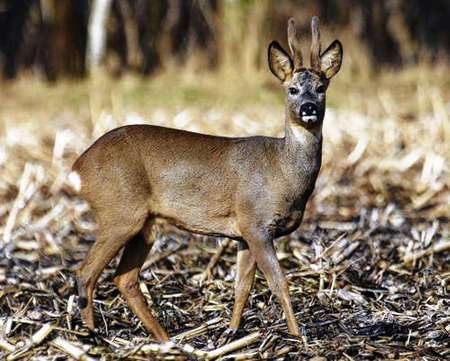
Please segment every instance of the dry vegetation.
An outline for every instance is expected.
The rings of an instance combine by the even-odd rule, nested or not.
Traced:
[[[232,310],[235,243],[198,237],[171,230],[161,235],[144,267],[140,283],[163,325],[167,328],[176,345],[162,349],[152,343],[111,282],[112,267],[105,272],[97,288],[95,305],[98,333],[90,335],[80,322],[73,270],[92,242],[94,223],[88,209],[66,182],[66,174],[77,155],[103,132],[120,124],[146,122],[219,135],[283,134],[282,97],[274,82],[263,76],[251,80],[215,75],[200,77],[194,74],[162,75],[150,81],[125,78],[119,82],[100,78],[93,83],[61,84],[51,88],[30,78],[1,87],[0,123],[0,358],[33,360],[74,358],[82,360],[101,359],[183,359],[187,358],[258,359],[371,360],[375,359],[440,360],[450,357],[450,247],[449,210],[450,98],[447,67],[438,67],[389,72],[373,78],[355,80],[345,72],[332,83],[324,129],[324,164],[304,223],[296,233],[277,241],[279,256],[289,278],[294,307],[305,337],[302,341],[289,336],[280,309],[262,277],[258,277],[245,312],[243,328],[232,340],[224,335]]]

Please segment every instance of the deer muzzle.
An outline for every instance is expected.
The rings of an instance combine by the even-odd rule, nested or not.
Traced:
[[[305,123],[310,124],[317,122],[319,118],[319,109],[318,107],[315,103],[309,102],[302,104],[300,108],[300,116],[301,120]]]

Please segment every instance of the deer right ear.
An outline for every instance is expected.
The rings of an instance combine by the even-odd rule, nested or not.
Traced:
[[[320,66],[321,70],[325,75],[326,78],[329,79],[335,75],[339,70],[341,66],[343,57],[343,50],[342,45],[339,40],[335,40],[320,56]]]
[[[293,64],[292,60],[288,54],[283,49],[278,42],[274,41],[269,44],[268,50],[268,59],[269,67],[272,73],[280,80],[284,83],[287,80],[292,76],[293,68]]]

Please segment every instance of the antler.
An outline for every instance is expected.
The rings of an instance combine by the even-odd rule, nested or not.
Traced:
[[[320,70],[320,54],[321,48],[320,43],[319,20],[318,16],[313,16],[311,23],[312,38],[311,51],[311,56],[310,61],[311,67],[315,70]]]
[[[302,67],[303,63],[303,60],[296,31],[295,22],[293,18],[290,18],[288,22],[288,41],[289,47],[293,57],[294,69],[294,71],[298,70]]]

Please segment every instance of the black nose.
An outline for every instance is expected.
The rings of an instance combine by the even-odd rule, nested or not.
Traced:
[[[309,102],[301,105],[300,110],[301,117],[302,116],[318,116],[318,108],[316,104]]]

